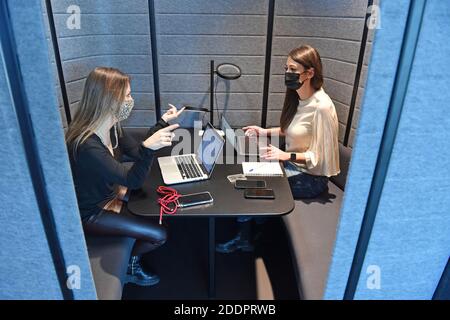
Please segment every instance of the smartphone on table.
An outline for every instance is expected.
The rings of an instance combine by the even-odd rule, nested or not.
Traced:
[[[211,203],[213,202],[213,198],[209,192],[201,192],[199,193],[190,194],[186,195],[182,195],[178,200],[178,206],[181,208],[193,206],[198,205]]]
[[[266,188],[266,182],[263,180],[247,180],[239,179],[235,181],[235,188],[238,189],[262,189]]]
[[[244,197],[248,199],[275,199],[275,195],[273,189],[246,189],[244,193]]]

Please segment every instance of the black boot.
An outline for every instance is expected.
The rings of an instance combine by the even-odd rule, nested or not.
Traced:
[[[224,243],[218,244],[216,246],[216,252],[223,253],[231,253],[236,251],[241,250],[245,252],[250,252],[254,251],[254,247],[250,241],[251,225],[252,221],[251,220],[244,222],[238,222],[238,232],[236,236],[232,239]]]
[[[128,267],[125,283],[133,283],[142,286],[149,286],[156,285],[160,280],[159,276],[144,270],[141,264],[140,256],[131,256]]]

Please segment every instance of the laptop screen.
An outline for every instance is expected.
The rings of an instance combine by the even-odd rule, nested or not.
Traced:
[[[224,144],[224,140],[223,139],[210,124],[208,124],[203,134],[201,142],[197,150],[197,156],[200,161],[209,174],[211,174],[218,157],[220,154]]]

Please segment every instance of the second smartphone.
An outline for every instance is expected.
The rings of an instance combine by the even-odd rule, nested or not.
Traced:
[[[262,189],[266,188],[266,182],[263,180],[236,180],[235,183],[235,188],[238,189]]]

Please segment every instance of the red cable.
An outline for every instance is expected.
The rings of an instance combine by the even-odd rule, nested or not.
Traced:
[[[178,208],[177,201],[181,195],[174,189],[169,187],[164,186],[160,186],[157,188],[157,192],[163,197],[158,198],[158,202],[160,205],[160,217],[159,224],[163,224],[162,223],[163,214],[175,214]]]

